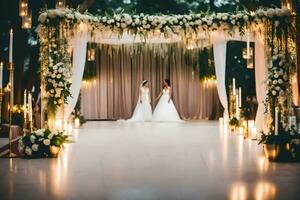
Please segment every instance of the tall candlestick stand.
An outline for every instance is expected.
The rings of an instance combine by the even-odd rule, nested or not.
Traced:
[[[0,88],[0,124],[2,124],[2,106],[3,94],[3,90],[4,89]]]
[[[13,63],[10,62],[8,65],[9,76],[10,92],[9,113],[9,152],[3,156],[1,157],[6,158],[13,158],[17,157],[17,155],[13,153],[11,147],[12,147],[11,142],[12,144],[12,128],[11,130],[12,122],[13,109],[14,103],[14,68]]]

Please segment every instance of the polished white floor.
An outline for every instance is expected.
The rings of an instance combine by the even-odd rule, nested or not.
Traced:
[[[72,136],[76,143],[66,145],[58,159],[37,159],[29,160],[17,158],[18,159],[0,159],[0,199],[73,199],[137,200],[157,200],[242,199],[256,199],[260,200],[283,199],[299,199],[300,171],[300,165],[293,163],[270,163],[262,156],[262,147],[257,145],[257,141],[245,140],[240,136],[222,130],[217,122],[152,123],[100,122],[89,122],[79,130],[74,130]]]

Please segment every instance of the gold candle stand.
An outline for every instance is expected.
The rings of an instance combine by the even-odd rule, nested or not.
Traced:
[[[1,157],[4,158],[13,158],[18,157],[17,155],[13,153],[11,148],[12,146],[12,128],[11,130],[12,122],[13,109],[14,103],[14,67],[13,63],[8,63],[9,78],[10,90],[10,94],[9,111],[9,152]]]

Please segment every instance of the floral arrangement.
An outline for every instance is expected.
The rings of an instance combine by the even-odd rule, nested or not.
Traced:
[[[67,40],[75,31],[80,30],[83,26],[87,28],[92,37],[97,32],[121,35],[125,32],[133,36],[140,35],[144,38],[153,35],[163,33],[167,39],[175,35],[181,37],[182,41],[196,37],[200,32],[204,32],[208,34],[212,31],[217,30],[227,31],[229,35],[233,34],[238,29],[242,36],[246,30],[254,29],[262,32],[264,27],[259,25],[271,22],[276,28],[287,28],[291,20],[291,11],[285,8],[281,9],[277,8],[262,9],[253,12],[243,11],[239,11],[231,13],[196,13],[181,15],[166,15],[158,14],[159,15],[116,13],[110,15],[103,16],[97,15],[92,15],[88,13],[81,14],[76,9],[58,9],[46,10],[41,13],[38,19],[40,25],[37,30],[41,46],[40,54],[41,56],[42,84],[46,93],[42,96],[47,102],[47,109],[53,112],[59,107],[63,105],[71,95],[70,93],[71,59],[69,44]]]
[[[28,135],[24,136],[19,140],[18,147],[19,152],[25,157],[30,158],[44,158],[51,157],[51,147],[54,146],[60,148],[61,148],[62,144],[68,141],[68,136],[65,135],[61,132],[52,132],[48,129],[39,129]]]
[[[75,23],[81,22],[93,26],[100,27],[104,30],[110,29],[114,31],[118,31],[122,32],[127,29],[130,33],[137,34],[141,33],[144,34],[152,30],[159,30],[164,33],[177,33],[191,29],[195,30],[201,28],[204,30],[213,30],[223,26],[228,27],[235,27],[233,26],[241,27],[249,23],[267,19],[276,20],[278,25],[279,25],[281,17],[283,19],[291,15],[291,11],[285,8],[281,9],[277,8],[271,8],[269,9],[260,9],[255,12],[240,11],[235,13],[213,13],[210,15],[203,13],[183,15],[150,15],[142,13],[138,15],[137,14],[131,15],[126,13],[114,14],[111,16],[94,16],[88,13],[82,14],[73,9],[67,9],[63,10],[55,9],[46,11],[41,14],[38,19],[41,24],[48,25],[54,19],[58,18],[70,21],[70,22]]]
[[[292,101],[291,87],[289,78],[290,64],[288,60],[287,54],[282,51],[278,51],[277,49],[274,49],[274,54],[272,58],[272,62],[268,69],[267,86],[266,109],[267,124],[269,124],[269,130],[272,134],[275,129],[275,108],[278,108],[280,116],[278,117],[281,119],[279,125],[284,129],[288,130],[288,116]]]

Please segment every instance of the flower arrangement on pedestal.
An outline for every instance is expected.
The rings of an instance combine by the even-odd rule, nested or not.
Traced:
[[[267,86],[267,95],[265,103],[266,107],[266,111],[265,114],[268,131],[267,133],[262,133],[260,143],[265,145],[264,147],[265,153],[270,160],[279,161],[285,160],[299,159],[300,156],[299,151],[300,146],[299,143],[299,139],[300,137],[295,127],[289,125],[289,112],[291,108],[292,104],[292,94],[290,81],[289,76],[292,69],[291,68],[289,53],[281,50],[274,49],[271,64],[268,69]]]
[[[48,129],[40,129],[33,132],[28,135],[24,136],[19,140],[18,149],[19,151],[24,157],[29,158],[40,158],[57,157],[60,150],[63,144],[68,141],[68,136],[65,135],[61,132],[52,132]]]

